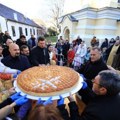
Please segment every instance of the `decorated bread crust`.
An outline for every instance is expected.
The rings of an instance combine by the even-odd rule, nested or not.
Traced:
[[[30,95],[37,96],[50,96],[59,95],[64,93],[69,92],[74,89],[77,85],[78,84],[79,76],[77,72],[76,72],[72,69],[67,67],[59,66],[54,66],[50,65],[52,66],[47,66],[33,67],[28,69],[24,71],[20,74],[19,75],[17,79],[17,85],[21,91]]]

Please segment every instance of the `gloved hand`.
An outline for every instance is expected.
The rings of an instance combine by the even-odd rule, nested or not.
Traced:
[[[11,101],[13,101],[21,97],[20,92],[16,93],[9,97],[13,100]]]
[[[83,74],[80,74],[80,76],[84,79],[82,80],[86,81],[86,79]]]
[[[64,99],[61,95],[59,96],[60,98],[57,102],[57,104],[58,106],[64,104]]]
[[[42,104],[44,105],[50,104],[54,101],[52,101],[52,97],[51,97]]]
[[[18,69],[16,74],[13,74],[13,78],[15,78],[22,72],[19,70]]]
[[[39,104],[37,105],[41,104],[41,105],[46,101],[42,101],[41,98],[39,98],[36,104]]]
[[[37,104],[48,105],[46,104],[50,104],[54,101],[52,101],[52,97],[51,96],[48,100],[44,101],[43,102],[40,98],[37,102]]]
[[[83,84],[82,89],[88,88],[87,87],[88,85],[87,84],[84,80],[82,83]]]
[[[17,74],[13,74],[13,78],[16,78],[17,76]]]
[[[17,72],[17,74],[18,76],[21,72],[19,69]]]
[[[27,102],[29,100],[26,98],[26,94],[25,96],[18,98],[20,99],[15,100],[16,105],[21,105]]]

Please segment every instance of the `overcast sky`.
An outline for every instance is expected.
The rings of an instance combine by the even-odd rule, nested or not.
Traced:
[[[46,0],[0,0],[0,3],[5,5],[9,7],[22,13],[28,17],[35,18],[37,17],[38,18],[40,17],[41,19],[45,19],[46,15],[46,11],[48,10],[48,6],[47,5]]]
[[[50,8],[50,4],[51,0],[0,0],[0,3],[5,5],[13,9],[22,13],[26,16],[32,18],[42,18],[40,19],[45,20],[47,21],[49,19],[48,14]],[[65,0],[65,4],[64,13],[66,13],[78,10],[80,7],[79,1],[81,0],[75,0],[75,2],[72,1],[74,0]]]

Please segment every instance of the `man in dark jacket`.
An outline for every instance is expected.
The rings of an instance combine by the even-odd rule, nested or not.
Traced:
[[[30,58],[31,52],[28,46],[27,45],[23,45],[20,47],[20,51],[21,55],[26,56],[28,59],[30,63],[31,64],[32,64],[31,61],[31,56]]]
[[[11,43],[9,46],[10,55],[9,55],[1,60],[2,63],[7,66],[11,68],[16,69],[23,71],[31,67],[31,66],[27,57],[22,55],[20,55],[20,50],[18,45],[14,43]],[[26,113],[27,112],[30,105],[27,105],[32,103],[29,101],[26,103],[25,103],[23,107],[19,109],[24,109],[24,113]],[[15,111],[17,112],[19,108],[19,105],[16,109],[15,107]]]
[[[25,35],[21,35],[19,39],[17,39],[16,44],[20,47],[23,45],[27,45],[28,46],[27,42],[26,37]]]
[[[84,76],[86,79],[86,81],[89,87],[92,88],[92,81],[91,80],[95,78],[95,77],[99,72],[103,70],[107,70],[108,68],[106,64],[104,63],[102,58],[101,57],[101,50],[97,47],[95,47],[91,49],[90,54],[90,61],[89,61],[78,70],[79,73],[84,75]]]
[[[81,115],[79,115],[78,110],[78,108],[75,102],[71,99],[69,104],[70,110],[70,115],[71,119],[69,120],[120,120],[120,111],[119,113],[120,105],[120,94],[119,96],[120,90],[120,75],[115,72],[109,70],[105,70],[105,71],[100,72],[95,78],[93,81],[93,85],[92,90],[94,91],[90,91],[90,89],[86,88],[87,92],[85,93],[88,94],[92,92],[96,93],[95,94],[94,96],[91,96],[91,100]],[[61,105],[59,108],[59,109],[63,116],[64,115],[63,113],[67,114],[66,113],[64,105]]]
[[[38,46],[36,46],[36,47],[32,49],[31,54],[31,59],[32,65],[36,66],[43,65],[43,64],[46,65],[50,63],[49,55],[48,50],[46,47],[45,40],[43,37],[39,37],[38,40]]]
[[[7,66],[11,68],[21,70],[22,71],[27,69],[31,67],[30,63],[29,62],[27,57],[25,56],[20,55],[20,50],[18,45],[14,43],[11,43],[9,46],[10,55],[9,55],[1,60],[2,63]]]
[[[84,76],[86,79],[86,81],[90,89],[91,88],[92,90],[92,79],[94,79],[97,74],[101,71],[103,70],[107,70],[108,68],[106,64],[104,63],[102,58],[101,57],[101,50],[97,47],[95,47],[91,49],[90,53],[91,57],[90,56],[90,61],[89,61],[78,70],[79,73],[84,75]],[[88,99],[90,99],[85,95],[84,90],[80,90],[79,93],[82,97],[82,100],[86,103],[88,103]]]

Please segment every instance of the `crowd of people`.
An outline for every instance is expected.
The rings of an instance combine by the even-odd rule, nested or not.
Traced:
[[[119,72],[120,64],[119,60],[120,48],[120,40],[119,36],[114,40],[113,38],[109,41],[106,37],[104,42],[100,46],[99,41],[95,36],[91,41],[91,46],[87,46],[83,40],[79,37],[71,43],[69,43],[69,39],[64,40],[61,35],[58,40],[54,46],[51,42],[47,43],[44,37],[39,37],[36,39],[32,34],[30,39],[26,41],[26,36],[21,34],[20,38],[15,41],[12,40],[7,30],[4,35],[2,32],[0,35],[0,120],[4,119],[23,120],[84,120],[120,120],[119,110],[120,104],[120,98],[119,94],[120,90],[120,77]],[[53,105],[53,101],[51,96],[47,101],[43,101],[40,99],[36,102],[34,108],[33,105],[34,101],[30,100],[25,96],[21,96],[20,93],[16,93],[13,86],[13,82],[17,76],[23,71],[31,67],[36,66],[40,66],[43,65],[57,65],[70,67],[78,72],[82,76],[84,80],[82,83],[83,85],[76,95],[81,98],[82,101],[86,104],[86,108],[84,110],[81,114],[79,113],[78,106],[71,92],[68,98],[69,102],[68,107],[69,105],[69,112],[67,108],[66,110],[66,105],[64,101],[65,99],[60,95],[57,101],[57,105]],[[9,82],[6,80],[10,80]]]

